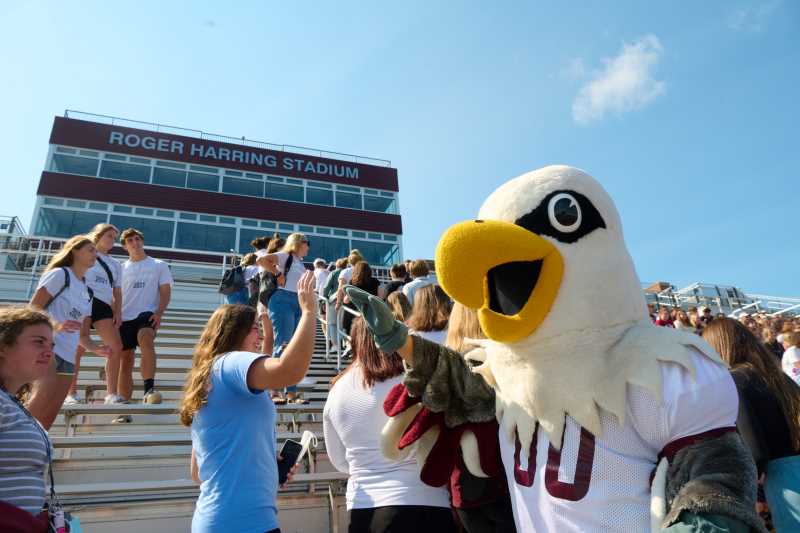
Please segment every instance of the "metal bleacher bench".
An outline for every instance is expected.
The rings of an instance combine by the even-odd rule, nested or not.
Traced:
[[[130,404],[83,404],[63,406],[61,412],[64,417],[64,423],[67,436],[72,436],[76,416],[85,415],[131,415],[138,414],[161,415],[177,414],[180,406],[175,403],[153,404],[143,404],[134,403]],[[283,415],[287,415],[291,418],[289,422],[293,432],[297,432],[299,426],[304,422],[300,419],[301,415],[310,415],[312,421],[320,421],[323,408],[321,403],[311,403],[309,404],[289,404],[276,406],[277,412]]]
[[[87,502],[95,504],[154,499],[163,499],[167,496],[175,497],[196,498],[199,491],[198,485],[189,479],[127,482],[66,484],[59,484],[57,487],[60,500],[67,505],[77,505]],[[288,488],[304,485],[308,485],[308,491],[313,493],[317,484],[330,485],[346,483],[349,475],[339,472],[295,474]]]

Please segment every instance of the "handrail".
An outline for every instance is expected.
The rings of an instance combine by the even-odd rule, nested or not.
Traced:
[[[345,343],[350,343],[351,337],[343,328],[344,313],[349,313],[356,317],[362,316],[360,312],[343,305],[334,313],[335,321],[332,333],[335,337],[328,340],[328,336],[331,332],[330,324],[322,312],[323,304],[325,305],[326,313],[330,318],[330,310],[335,308],[335,303],[336,299],[334,295],[330,301],[322,297],[318,297],[317,318],[324,326],[326,339],[325,357],[327,362],[332,349],[336,356],[337,370],[341,371],[341,362],[343,357],[346,357],[350,350],[342,345]],[[332,340],[333,348],[329,345]]]

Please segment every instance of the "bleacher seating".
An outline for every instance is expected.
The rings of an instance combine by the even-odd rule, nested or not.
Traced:
[[[198,488],[189,478],[191,442],[188,429],[180,424],[177,413],[183,382],[191,365],[192,349],[210,314],[206,311],[170,310],[165,315],[156,342],[158,357],[156,384],[165,401],[158,405],[142,404],[138,360],[134,370],[134,397],[132,403],[123,405],[105,405],[104,359],[88,352],[82,360],[78,383],[79,396],[88,398],[88,403],[63,407],[50,433],[55,448],[54,471],[57,489],[65,506],[80,517],[84,532],[121,532],[146,530],[150,533],[188,531]],[[278,406],[278,441],[299,438],[302,431],[311,430],[318,438],[318,446],[306,461],[296,479],[278,493],[281,525],[283,532],[344,531],[347,524],[343,495],[346,476],[333,470],[325,455],[321,416],[330,380],[337,372],[335,360],[326,361],[322,330],[318,328],[314,359],[301,390],[310,403]],[[131,423],[115,424],[111,421],[121,415],[130,415]]]

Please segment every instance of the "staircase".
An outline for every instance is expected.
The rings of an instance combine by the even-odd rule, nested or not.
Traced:
[[[89,352],[82,358],[78,384],[79,395],[88,399],[86,404],[64,407],[49,433],[55,447],[54,468],[56,488],[67,509],[79,516],[84,532],[138,533],[145,529],[148,533],[189,531],[198,488],[189,478],[191,443],[189,430],[180,424],[177,413],[182,387],[191,364],[192,350],[211,312],[180,309],[166,312],[156,340],[157,362],[156,386],[165,399],[161,405],[141,404],[142,389],[138,361],[134,369],[134,399],[129,405],[105,405],[104,359]],[[323,331],[318,327],[314,356],[302,392],[311,404],[278,406],[278,447],[287,438],[298,439],[303,430],[310,430],[319,438],[319,444],[291,484],[279,492],[279,518],[282,532],[304,532],[345,531],[348,525],[343,496],[346,477],[331,466],[325,453],[321,418],[330,380],[337,373],[335,360],[326,361]],[[125,424],[111,423],[118,415],[130,415],[133,422]]]

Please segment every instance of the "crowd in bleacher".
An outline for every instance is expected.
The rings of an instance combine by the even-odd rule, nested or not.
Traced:
[[[513,512],[505,476],[500,470],[479,478],[471,473],[456,449],[433,464],[419,460],[430,452],[431,442],[391,448],[380,440],[398,405],[408,402],[403,352],[382,353],[346,289],[353,286],[386,302],[395,320],[404,323],[411,334],[465,354],[472,348],[468,340],[484,338],[475,311],[450,301],[424,259],[391,265],[389,279],[380,281],[358,249],[330,262],[318,257],[308,269],[305,262],[312,245],[304,234],[295,233],[283,238],[277,234],[254,239],[253,248],[224,278],[221,290],[230,302],[214,311],[196,345],[180,408],[180,421],[191,429],[192,447],[190,473],[200,488],[191,531],[279,531],[277,496],[279,485],[290,480],[298,467],[297,456],[283,457],[276,447],[276,404],[307,402],[295,387],[306,375],[313,355],[318,316],[323,319],[326,348],[346,349],[352,361],[333,381],[322,415],[326,451],[333,467],[349,475],[346,496],[351,532],[414,531],[515,532]],[[133,401],[134,352],[141,350],[142,402],[161,403],[156,383],[155,336],[169,302],[172,279],[166,264],[146,256],[142,232],[128,228],[119,237],[130,258],[122,265],[108,255],[120,231],[104,223],[88,235],[71,238],[48,265],[29,306],[0,310],[0,531],[46,531],[47,522],[57,519],[58,505],[44,483],[52,453],[47,433],[63,403],[77,403],[76,377],[84,350],[106,357],[107,405]],[[742,314],[735,320],[708,308],[650,307],[650,318],[656,326],[677,328],[703,336],[729,365],[740,396],[739,430],[751,451],[764,487],[764,499],[785,524],[799,519],[800,499],[787,465],[800,455],[800,318],[788,315]],[[492,420],[482,431],[496,437],[498,424]],[[91,328],[102,338],[102,344],[91,339]]]

